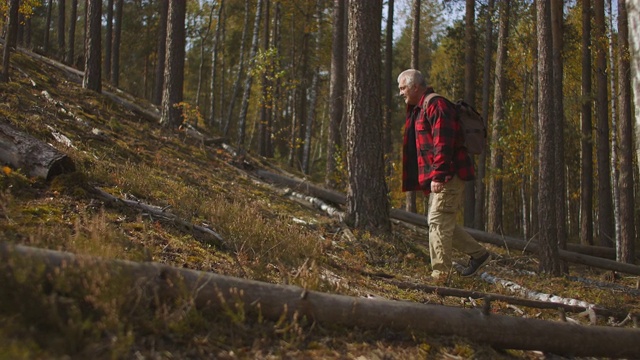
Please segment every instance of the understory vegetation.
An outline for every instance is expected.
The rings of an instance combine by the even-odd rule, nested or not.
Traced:
[[[459,338],[412,332],[394,332],[384,328],[372,330],[316,324],[305,318],[269,320],[242,310],[242,304],[229,304],[223,312],[196,307],[190,289],[178,289],[183,295],[169,300],[141,286],[134,274],[115,271],[94,258],[150,262],[276,284],[287,284],[329,293],[470,308],[483,307],[483,301],[399,288],[387,279],[514,296],[507,289],[484,281],[479,277],[463,278],[453,274],[442,284],[431,283],[426,230],[395,221],[393,235],[384,238],[349,229],[337,219],[289,195],[291,190],[267,184],[251,174],[253,169],[268,164],[266,159],[240,158],[221,146],[207,145],[180,132],[163,129],[153,119],[117,104],[110,97],[82,90],[75,75],[21,53],[12,54],[11,82],[0,84],[0,119],[16,128],[54,146],[73,160],[77,171],[57,176],[50,181],[29,176],[20,169],[5,166],[0,174],[0,234],[3,243],[79,254],[79,262],[64,264],[52,276],[41,262],[9,257],[0,269],[0,359],[103,358],[177,359],[182,358],[346,358],[350,359],[497,358],[547,358],[540,352],[496,349]],[[496,256],[485,271],[537,291],[581,300],[624,314],[640,311],[640,297],[636,292],[639,277],[615,274],[616,287],[597,286],[569,278],[554,278],[535,273],[539,265],[533,255],[485,244]],[[491,313],[559,321],[564,316],[584,325],[591,321],[585,316],[492,301]],[[601,283],[610,278],[611,272],[569,264],[570,275]],[[156,206],[175,216],[162,217],[100,196],[98,189],[120,199]],[[185,223],[206,228],[218,234],[220,238],[196,232]],[[597,317],[598,326],[622,322],[623,318]],[[274,162],[271,167],[294,173]],[[150,109],[142,100],[137,105]],[[459,253],[457,261],[467,261]]]

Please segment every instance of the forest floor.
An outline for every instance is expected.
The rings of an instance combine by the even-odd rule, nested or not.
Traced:
[[[482,308],[484,300],[438,294],[397,286],[392,281],[515,296],[507,288],[484,281],[481,277],[462,278],[456,275],[437,285],[431,281],[425,230],[394,220],[393,235],[383,238],[346,228],[341,221],[291,196],[291,190],[261,182],[251,171],[259,168],[302,176],[293,170],[254,156],[238,156],[222,146],[192,139],[185,131],[164,130],[153,117],[152,105],[105,87],[106,92],[115,93],[149,112],[133,111],[110,97],[81,89],[79,75],[20,52],[12,54],[11,82],[0,84],[0,120],[55,147],[74,161],[77,171],[46,180],[25,175],[21,170],[6,165],[0,173],[0,237],[3,243],[63,251],[87,256],[143,262],[150,261],[177,267],[278,284],[287,284],[328,293],[439,305],[463,309]],[[404,359],[442,358],[447,359],[558,359],[562,356],[529,350],[499,349],[459,337],[384,329],[363,329],[308,323],[301,319],[273,321],[249,316],[241,312],[214,313],[178,304],[158,305],[158,299],[137,298],[133,305],[126,295],[132,292],[89,268],[64,269],[42,281],[36,267],[8,261],[0,268],[0,359],[101,358],[155,359],[272,359],[281,358]],[[538,261],[533,255],[484,244],[496,256],[483,271],[535,291],[583,301],[622,314],[639,313],[638,277],[572,264],[568,264],[570,277],[552,277],[537,273]],[[587,316],[493,301],[490,312],[515,317],[561,321],[561,317],[583,325],[634,327],[632,322],[621,323],[624,317]],[[137,208],[105,200],[95,192],[97,188],[118,198],[160,207],[188,223],[211,229],[221,236],[222,242],[196,236],[191,229]],[[457,261],[466,262],[462,254],[455,254]]]

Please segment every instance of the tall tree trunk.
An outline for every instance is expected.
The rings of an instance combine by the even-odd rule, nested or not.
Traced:
[[[210,93],[210,97],[209,110],[207,122],[210,127],[216,124],[216,101],[219,99],[216,96],[216,89],[217,87],[216,78],[218,63],[221,33],[222,20],[224,5],[224,0],[221,0],[218,6],[216,27],[213,42],[212,57],[211,64],[210,85],[209,89]]]
[[[490,177],[489,187],[488,232],[497,233],[502,233],[503,229],[502,219],[503,205],[503,187],[502,180],[494,173],[501,170],[503,166],[503,155],[498,142],[501,135],[504,119],[504,101],[506,96],[505,79],[506,64],[507,58],[507,45],[509,30],[509,17],[511,0],[504,0],[499,3],[500,23],[498,38],[496,63],[495,72],[494,107],[491,135],[491,145],[490,168],[494,175]]]
[[[160,122],[161,125],[167,128],[177,128],[182,122],[182,109],[177,106],[183,101],[184,66],[186,33],[185,28],[186,2],[178,1],[169,1],[167,28],[166,50],[164,80],[164,88],[162,102],[162,112]]]
[[[620,113],[619,117],[620,155],[620,176],[619,180],[620,198],[620,243],[617,249],[617,261],[628,263],[634,263],[635,255],[635,235],[634,212],[635,204],[633,184],[634,167],[633,162],[633,126],[631,114],[630,56],[629,47],[629,36],[627,6],[626,0],[618,0],[618,66],[619,108]]]
[[[245,0],[244,20],[243,24],[242,37],[240,48],[238,70],[231,97],[228,107],[224,125],[223,130],[223,135],[227,136],[229,131],[233,110],[238,93],[240,88],[240,84],[244,70],[244,50],[247,36],[248,32],[248,27],[250,12],[249,13],[250,5],[250,0]]]
[[[627,17],[629,33],[628,37],[629,41],[631,68],[630,77],[631,75],[633,99],[635,112],[635,132],[636,138],[640,138],[640,4],[634,1],[626,2]],[[640,162],[640,146],[636,146],[636,161]]]
[[[557,242],[559,249],[566,249],[567,233],[566,178],[565,170],[566,164],[564,157],[564,122],[563,89],[563,63],[562,59],[563,37],[563,12],[564,0],[551,0],[552,61],[553,73],[553,86],[552,90],[554,103],[553,104],[555,131],[555,147],[554,156],[556,195]],[[566,265],[563,265],[563,271],[567,271]]]
[[[493,24],[494,0],[489,0],[487,7],[485,33],[486,42],[484,46],[483,73],[482,98],[482,115],[485,120],[488,121],[489,112],[490,92],[491,83],[490,76],[492,62],[493,44]],[[474,228],[481,230],[485,230],[485,219],[484,215],[485,211],[485,198],[486,192],[485,177],[487,150],[479,156],[477,165],[476,184],[476,191],[477,195],[474,214]]]
[[[608,87],[607,78],[605,16],[604,11],[604,0],[594,0],[595,24],[596,74],[596,115],[597,125],[596,129],[597,135],[598,197],[598,205],[599,245],[604,246],[613,247],[614,230],[612,213],[613,213],[612,199],[610,158],[609,121],[608,117],[607,92]]]
[[[9,82],[10,55],[11,51],[16,47],[19,16],[19,0],[12,0],[9,2],[7,32],[3,49],[2,69],[3,69],[0,80],[4,82]]]
[[[119,64],[122,27],[123,7],[123,0],[116,0],[115,6],[114,29],[114,36],[112,46],[111,78],[111,82],[115,87],[119,87]],[[184,61],[181,62],[184,64]]]
[[[70,17],[68,32],[67,51],[66,51],[64,63],[67,65],[71,65],[74,63],[75,51],[75,34],[77,19],[77,14],[78,0],[72,0],[71,4]]]
[[[263,75],[262,80],[262,99],[260,107],[259,134],[259,142],[258,146],[260,155],[267,157],[268,155],[268,149],[270,146],[270,133],[271,111],[274,101],[270,94],[273,94],[273,87],[274,85],[272,81],[275,71],[275,66],[277,63],[277,59],[272,66],[268,66]],[[265,54],[270,50],[270,20],[270,0],[265,0],[265,14],[263,34],[263,42],[262,47]]]
[[[321,36],[321,31],[322,13],[320,9],[320,4],[316,1],[317,30],[315,38],[314,61],[312,80],[307,92],[308,106],[307,116],[306,120],[303,152],[302,165],[302,170],[304,174],[310,174],[311,145],[313,126],[316,121],[317,113],[316,108],[319,83],[320,69],[317,58],[319,55]]]
[[[412,25],[411,60],[411,68],[419,70],[419,51],[421,6],[421,0],[413,0],[413,8],[412,13],[413,21]],[[407,191],[405,195],[405,209],[410,212],[417,212],[417,193],[414,191]],[[425,212],[427,211],[425,207]]]
[[[101,92],[101,21],[102,0],[87,0],[86,6],[87,8],[87,18],[86,16],[87,30],[85,40],[85,60],[84,69],[83,88],[98,92]]]
[[[611,97],[610,101],[611,107],[611,151],[610,164],[612,171],[612,185],[613,219],[614,228],[613,235],[613,242],[616,248],[619,248],[620,236],[620,203],[619,186],[618,147],[618,135],[617,131],[618,127],[617,122],[617,89],[615,83],[615,59],[613,27],[614,25],[613,17],[612,0],[607,0],[609,19],[609,26],[607,29],[607,40],[609,51],[609,71],[610,91]]]
[[[205,46],[211,30],[211,26],[213,22],[214,14],[215,7],[212,5],[210,10],[208,23],[206,26],[205,34],[201,36],[199,40],[200,44],[200,51],[198,71],[197,82],[197,88],[195,98],[196,109],[200,107],[200,101],[202,89],[202,83],[204,78],[203,73],[204,73],[205,51]],[[196,120],[196,126],[197,124],[197,118]]]
[[[52,10],[53,3],[52,5],[52,0],[48,0],[47,5],[46,14],[45,27],[44,32],[45,30],[44,36],[43,51],[45,55],[49,53],[50,39],[51,26],[52,16]],[[86,0],[87,2],[91,0]]]
[[[66,17],[66,0],[58,0],[58,12],[57,33],[58,59],[62,61],[66,52],[65,47],[65,33],[66,21],[65,23]]]
[[[592,87],[591,16],[591,0],[582,0],[582,72],[581,87],[582,91],[581,124],[581,178],[580,187],[581,191],[580,196],[580,235],[581,243],[587,245],[593,245],[593,186],[593,143],[592,112]]]
[[[385,101],[384,108],[384,140],[385,162],[386,173],[389,177],[393,172],[393,139],[395,134],[392,117],[394,106],[394,102],[393,93],[395,90],[393,78],[393,29],[394,7],[395,5],[394,0],[389,0],[387,6],[386,36],[385,40],[384,77],[384,97]]]
[[[159,0],[160,10],[160,18],[158,27],[159,31],[157,35],[156,62],[154,89],[154,93],[152,101],[155,105],[160,105],[162,101],[162,96],[164,85],[164,74],[166,51],[167,25],[168,12],[169,4],[169,0]]]
[[[113,14],[114,0],[107,0],[106,15],[105,38],[104,50],[105,54],[104,59],[105,65],[104,63],[105,79],[111,80],[112,53],[113,35]]]
[[[536,1],[537,15],[538,62],[539,96],[538,109],[540,137],[540,152],[538,157],[540,170],[539,187],[539,248],[540,270],[551,275],[560,275],[561,271],[557,242],[556,211],[555,194],[556,190],[554,168],[553,162],[547,159],[554,159],[554,134],[555,128],[553,114],[554,103],[552,92],[547,90],[553,87],[553,66],[551,18],[550,2],[546,1]]]
[[[464,100],[475,107],[476,85],[476,45],[475,22],[475,0],[466,0],[465,29],[465,68],[464,72],[465,76],[464,85]],[[476,194],[474,181],[468,181],[465,185],[464,216],[464,225],[470,228],[474,226]],[[472,155],[472,159],[475,163],[475,159]]]
[[[345,59],[344,47],[345,43],[345,26],[346,10],[345,1],[341,0],[334,0],[332,38],[331,70],[330,85],[330,117],[328,133],[327,154],[326,164],[325,183],[328,187],[333,188],[337,185],[336,164],[336,153],[340,148],[340,127],[344,113],[345,101],[344,97]]]
[[[238,143],[237,141],[238,148],[243,148],[245,140],[246,120],[252,83],[254,77],[250,74],[254,67],[255,63],[259,40],[259,32],[262,10],[263,0],[258,0],[256,10],[254,21],[252,43],[249,58],[249,75],[246,76],[244,87],[244,94],[241,106],[238,124]]]
[[[347,132],[347,166],[349,174],[349,185],[347,195],[347,222],[358,228],[385,233],[391,230],[389,215],[390,207],[385,179],[384,156],[382,131],[383,123],[381,113],[380,81],[381,59],[380,47],[382,0],[370,0],[366,1],[349,1],[348,67],[347,110],[348,127]]]

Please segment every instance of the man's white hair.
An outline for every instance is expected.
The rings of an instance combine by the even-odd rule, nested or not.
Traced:
[[[405,85],[410,87],[416,84],[422,87],[426,87],[426,80],[422,73],[418,70],[414,69],[408,69],[400,73],[397,80],[399,84],[403,78],[405,81]]]

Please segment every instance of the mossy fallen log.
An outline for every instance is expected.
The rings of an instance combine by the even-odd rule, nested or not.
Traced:
[[[59,151],[52,146],[30,135],[16,129],[12,126],[6,118],[0,118],[0,161],[13,167],[21,170],[28,176],[38,177],[50,180],[55,176],[75,171],[75,165],[71,158],[65,154]]]
[[[3,243],[0,246],[0,271],[10,274],[19,270],[10,268],[28,260],[38,263],[45,269],[41,278],[45,282],[56,281],[65,272],[60,269],[66,267],[76,269],[86,266],[103,266],[107,271],[114,272],[113,278],[122,281],[122,274],[135,278],[135,287],[152,287],[158,298],[168,301],[192,295],[194,304],[199,308],[209,308],[224,311],[230,308],[271,320],[302,318],[328,326],[342,326],[366,329],[389,329],[397,331],[423,332],[433,335],[461,336],[472,341],[506,349],[537,350],[557,354],[573,356],[591,356],[640,358],[640,329],[615,328],[599,326],[585,326],[544,320],[519,318],[491,314],[475,309],[465,309],[436,305],[378,299],[368,299],[310,291],[294,286],[272,284],[169,266],[157,263],[140,263],[118,260],[89,259],[69,253]]]

